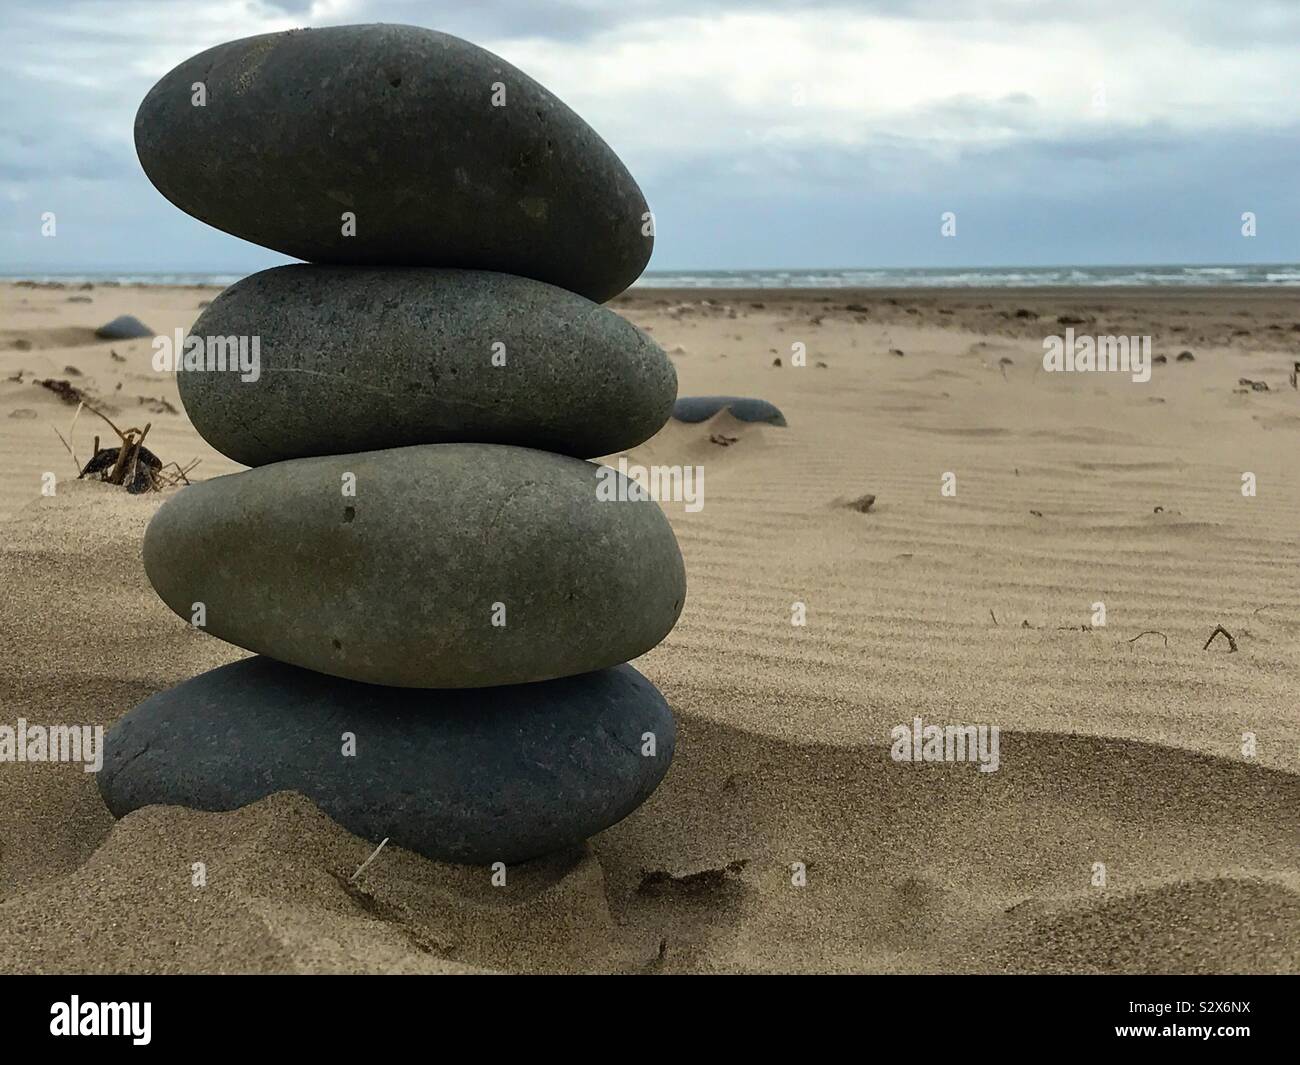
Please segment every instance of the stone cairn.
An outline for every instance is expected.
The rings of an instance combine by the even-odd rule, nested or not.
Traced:
[[[116,817],[150,803],[228,811],[280,790],[301,791],[350,831],[450,862],[510,864],[574,845],[625,817],[658,787],[674,755],[675,722],[660,692],[626,662],[661,642],[685,602],[685,567],[660,507],[612,469],[585,460],[634,448],[667,422],[676,394],[676,374],[663,350],[602,303],[630,285],[649,259],[653,230],[641,191],[610,148],[555,96],[496,56],[457,38],[414,27],[368,25],[264,35],[217,46],[180,64],[150,91],[136,116],[136,148],[148,177],[175,206],[224,231],[307,261],[248,276],[216,298],[173,354],[187,415],[214,448],[252,469],[187,487],[161,507],[145,534],[144,567],[160,598],[187,622],[257,655],[200,675],[133,708],[109,733],[99,787]]]

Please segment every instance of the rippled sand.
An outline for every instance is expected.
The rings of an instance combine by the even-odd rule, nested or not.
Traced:
[[[347,879],[373,849],[291,794],[223,815],[150,807],[115,824],[100,802],[93,777],[76,766],[0,763],[0,969],[16,971],[1300,971],[1300,397],[1287,380],[1300,351],[1300,314],[1289,297],[1266,291],[634,292],[614,304],[673,353],[683,393],[761,395],[785,410],[787,429],[717,420],[667,428],[627,457],[634,463],[704,467],[703,508],[666,503],[688,565],[689,599],[676,631],[637,665],[664,690],[681,723],[678,760],[651,802],[577,853],[510,870],[506,888],[492,888],[486,870],[439,866],[390,846],[353,885]],[[187,628],[152,595],[139,562],[142,530],[161,499],[80,482],[54,428],[67,435],[75,408],[32,379],[68,379],[123,426],[152,423],[147,443],[166,462],[203,458],[195,476],[234,471],[189,428],[172,383],[151,370],[149,341],[97,342],[92,327],[129,312],[162,333],[190,323],[214,289],[0,287],[0,514],[9,518],[0,546],[1,722],[108,724],[146,695],[243,654]],[[1144,385],[1120,374],[1045,374],[1042,341],[1065,315],[1079,334],[1149,334],[1167,360]],[[999,768],[892,760],[891,729],[921,721],[999,727]],[[107,427],[83,411],[72,442],[83,462]],[[1239,647],[1203,644],[1220,624]],[[40,499],[43,473],[56,474],[57,494]],[[192,863],[205,863],[207,887],[192,887]],[[877,499],[866,513],[843,505],[868,493]],[[1241,495],[1245,472],[1255,474],[1257,495]]]

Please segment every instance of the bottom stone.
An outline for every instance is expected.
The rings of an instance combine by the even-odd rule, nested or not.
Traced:
[[[570,846],[618,822],[648,798],[667,772],[675,747],[675,721],[661,693],[629,664],[552,681],[491,688],[444,690],[389,688],[333,678],[260,656],[215,669],[149,698],[124,715],[107,734],[99,787],[107,806],[117,818],[145,805],[164,804],[213,811],[236,809],[278,791],[300,791],[349,831],[376,842],[384,839],[437,860],[466,863],[517,862]]]

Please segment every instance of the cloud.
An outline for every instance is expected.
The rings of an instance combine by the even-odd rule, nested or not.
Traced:
[[[1288,147],[1300,122],[1300,101],[1291,87],[1300,5],[1274,0],[1232,6],[1205,0],[1095,0],[1042,4],[1011,0],[888,0],[872,3],[718,0],[487,0],[438,4],[400,0],[228,0],[182,5],[149,0],[47,1],[7,15],[10,60],[0,72],[0,202],[10,265],[68,270],[148,261],[160,268],[252,269],[280,259],[187,219],[153,191],[135,161],[131,133],[135,107],[153,82],[178,61],[219,41],[297,26],[379,21],[424,23],[477,41],[537,78],[584,116],[627,161],[657,213],[659,238],[654,266],[923,262],[963,253],[975,261],[1066,261],[1083,253],[1123,261],[1195,255],[1249,258],[1293,248],[1294,154]],[[936,213],[951,203],[977,204],[988,225],[955,242],[933,243]],[[1180,203],[1188,216],[1153,228],[1144,244],[1106,226]],[[1214,238],[1239,203],[1261,212],[1261,238],[1254,245]],[[1044,205],[1030,242],[1015,220],[1024,205]],[[38,214],[58,209],[60,237],[41,240]]]

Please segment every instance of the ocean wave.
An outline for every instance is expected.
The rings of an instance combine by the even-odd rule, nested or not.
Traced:
[[[633,287],[652,288],[851,288],[855,287],[946,288],[1050,287],[1055,286],[1096,287],[1136,286],[1167,287],[1206,285],[1227,286],[1300,286],[1300,264],[1203,265],[1195,264],[1156,264],[1132,266],[1103,266],[920,268],[766,270],[648,271]]]

